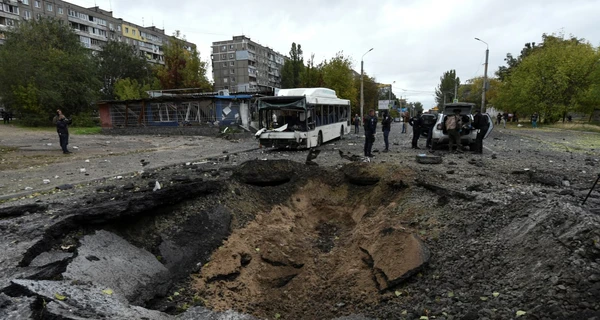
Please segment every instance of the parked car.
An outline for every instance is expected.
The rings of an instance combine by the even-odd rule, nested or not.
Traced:
[[[477,130],[472,127],[473,117],[472,112],[475,106],[473,103],[460,103],[451,103],[446,105],[438,117],[432,132],[432,149],[438,148],[443,144],[447,144],[449,140],[449,136],[445,127],[445,122],[448,116],[449,115],[453,114],[455,109],[460,109],[460,114],[462,118],[462,126],[460,134],[461,136],[461,143],[463,146],[468,145],[470,150],[474,150]],[[483,139],[485,139],[493,131],[493,122],[488,113],[483,113],[484,116],[488,117],[489,124],[489,128]]]
[[[421,136],[427,137],[429,130],[429,128],[435,126],[437,119],[437,115],[433,114],[422,114],[421,118],[422,120]]]
[[[395,119],[394,117],[394,122],[401,122],[401,118],[400,117],[396,117]]]

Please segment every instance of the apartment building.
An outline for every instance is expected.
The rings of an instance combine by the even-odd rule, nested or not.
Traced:
[[[231,40],[212,42],[212,56],[211,54],[214,85],[215,91],[228,90],[233,93],[238,92],[256,92],[271,88],[281,88],[281,70],[285,61],[286,57],[270,48],[259,44],[253,41],[249,37],[243,36],[234,36]]]
[[[102,50],[103,45],[110,40],[124,42],[134,46],[144,53],[150,62],[164,65],[164,57],[163,46],[171,36],[165,35],[165,31],[154,26],[145,27],[114,17],[112,11],[101,10],[98,6],[89,8],[78,6],[62,0],[0,0],[0,44],[3,44],[4,32],[21,21],[46,17],[59,19],[73,28],[84,47],[97,51]],[[186,49],[190,50],[196,45],[186,41]]]

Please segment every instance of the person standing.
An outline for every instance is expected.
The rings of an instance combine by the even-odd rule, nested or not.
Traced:
[[[483,154],[483,140],[489,128],[489,121],[487,116],[481,113],[480,109],[477,109],[474,118],[473,123],[473,127],[478,130],[476,137],[475,144],[475,148],[474,152],[479,154]]]
[[[411,148],[414,149],[420,149],[418,146],[418,140],[420,136],[421,132],[421,128],[423,125],[422,116],[421,118],[422,113],[418,111],[417,115],[409,120],[409,124],[413,127],[413,131],[412,144]]]
[[[1,113],[1,115],[3,119],[4,124],[8,124],[9,122],[9,117],[8,112],[7,112],[3,110]]]
[[[355,134],[358,134],[359,132],[359,128],[361,120],[361,119],[358,114],[356,114],[354,120],[355,130]]]
[[[503,125],[503,128],[506,128],[506,124],[508,120],[509,116],[509,114],[505,112],[503,115],[502,121]]]
[[[409,120],[409,117],[408,112],[404,112],[402,115],[402,121],[403,119],[402,126],[402,132],[400,133],[406,133],[407,131],[407,124]]]
[[[389,134],[391,130],[391,124],[393,120],[389,115],[388,111],[384,111],[382,121],[382,128],[385,146],[385,148],[382,152],[389,152]]]
[[[460,109],[455,109],[453,115],[448,116],[445,122],[446,129],[448,133],[449,139],[449,152],[453,152],[454,143],[457,147],[457,152],[462,152],[462,148],[460,138],[460,133],[459,131],[462,125],[462,122],[460,114]]]
[[[365,116],[364,125],[365,136],[364,155],[366,157],[373,157],[372,152],[373,142],[374,144],[377,122],[377,117],[375,116],[375,112],[372,108],[366,118]]]
[[[496,121],[496,125],[500,125],[500,124],[502,120],[502,114],[498,112],[497,117],[496,115],[497,120]]]
[[[532,128],[537,128],[538,114],[536,113],[534,113],[531,117]]]
[[[57,132],[59,136],[59,140],[61,148],[64,154],[71,154],[67,147],[69,138],[68,125],[71,124],[71,120],[67,119],[59,108],[56,115],[53,120],[57,128]]]

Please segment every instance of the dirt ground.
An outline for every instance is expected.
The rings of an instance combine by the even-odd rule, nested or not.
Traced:
[[[176,303],[179,309],[195,303],[217,310],[235,310],[266,319],[325,319],[358,314],[375,319],[586,319],[600,318],[600,185],[583,206],[582,202],[600,172],[600,134],[570,131],[521,128],[496,129],[485,142],[484,155],[460,154],[409,149],[411,134],[401,134],[397,122],[392,126],[390,153],[376,152],[371,162],[360,164],[380,180],[375,185],[361,186],[350,184],[344,170],[350,162],[340,157],[340,152],[362,155],[362,136],[353,134],[322,146],[314,167],[304,166],[294,174],[304,177],[280,186],[252,186],[235,180],[219,168],[233,168],[249,160],[289,160],[303,165],[307,152],[258,149],[252,137],[234,142],[212,137],[104,136],[72,136],[70,145],[79,147],[72,156],[61,155],[54,132],[33,132],[8,126],[0,126],[2,166],[0,172],[4,207],[21,203],[66,201],[99,197],[98,186],[115,185],[119,190],[131,182],[136,188],[148,182],[140,171],[154,175],[150,182],[168,180],[167,176],[202,176],[207,182],[220,181],[228,186],[216,198],[191,200],[174,209],[170,215],[199,212],[217,203],[232,211],[231,234],[188,280],[178,284],[157,308]],[[409,269],[417,258],[409,235],[417,236],[427,247],[431,255],[425,268],[398,283],[390,284],[372,271]],[[443,157],[441,165],[416,164],[415,156],[423,152]],[[53,188],[66,182],[76,187],[62,192]],[[379,133],[374,148],[382,150],[383,140]],[[145,249],[154,252],[151,244]]]

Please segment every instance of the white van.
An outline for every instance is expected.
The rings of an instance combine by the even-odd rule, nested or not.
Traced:
[[[449,141],[449,137],[445,126],[445,122],[448,116],[453,114],[455,109],[459,109],[463,124],[460,131],[461,139],[461,143],[463,146],[468,145],[470,150],[474,150],[477,133],[477,129],[472,128],[472,123],[474,118],[472,112],[475,106],[476,105],[472,103],[459,102],[455,103],[446,104],[437,120],[432,132],[432,149],[438,149],[443,144],[447,144]],[[488,117],[489,128],[483,139],[485,139],[493,131],[493,122],[489,114],[485,113],[481,115]]]

